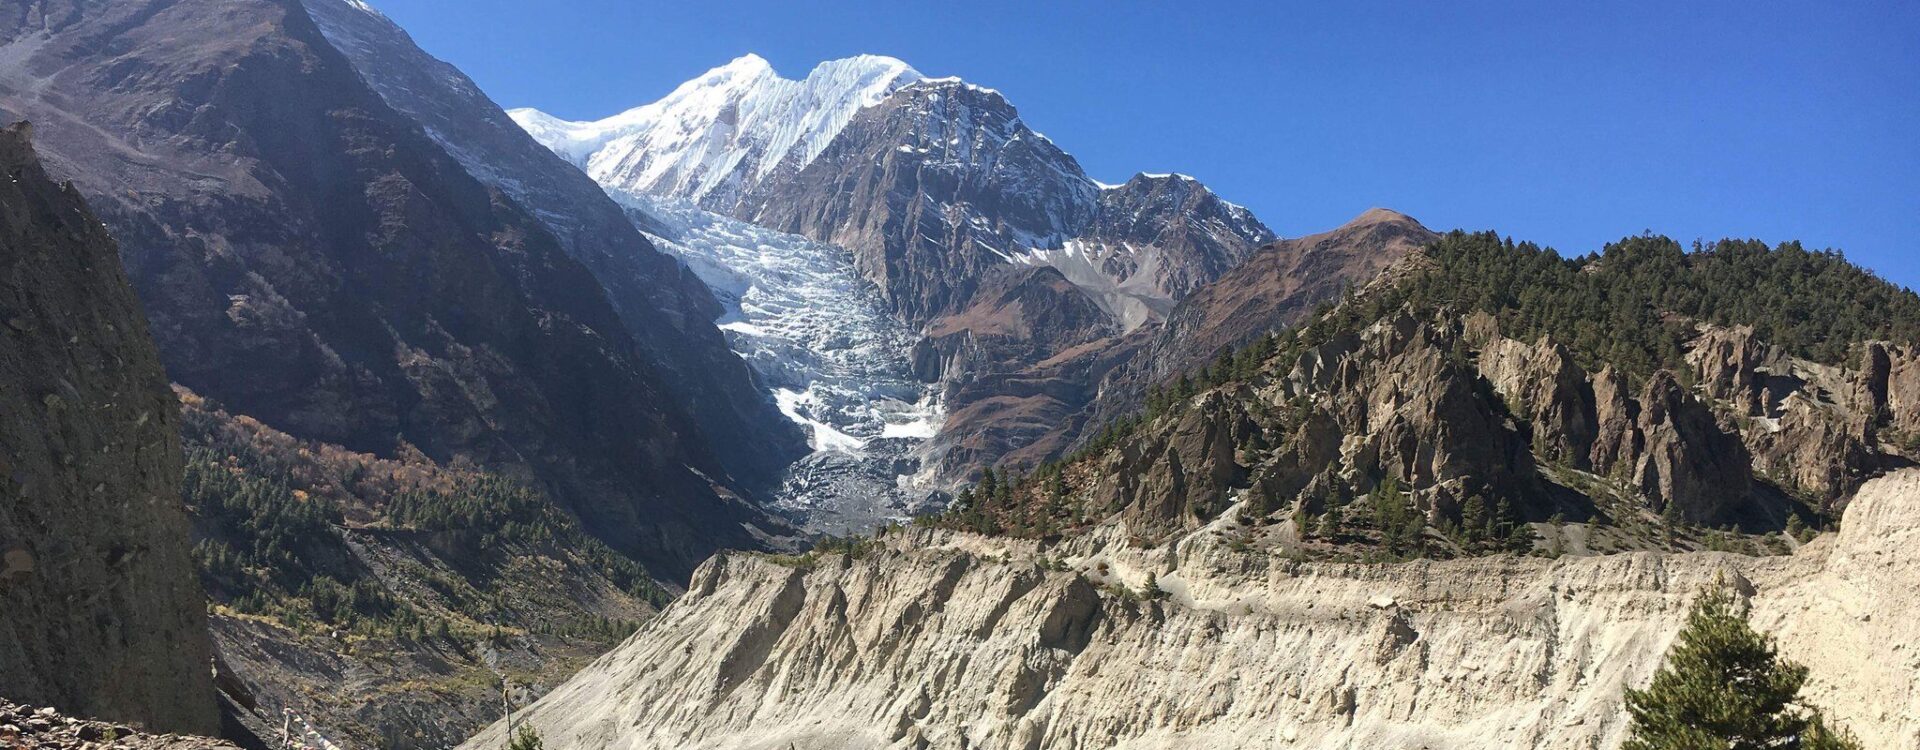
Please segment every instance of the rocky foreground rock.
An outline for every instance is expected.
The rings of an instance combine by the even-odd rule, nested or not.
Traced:
[[[237,746],[223,741],[196,736],[147,734],[126,725],[80,719],[62,715],[51,707],[31,707],[0,700],[0,747],[18,750],[237,750]]]
[[[1920,740],[1920,649],[1908,635],[1920,603],[1920,471],[1906,470],[1868,483],[1847,509],[1843,529],[1778,558],[1717,553],[1637,553],[1556,560],[1506,557],[1380,565],[1293,562],[1232,552],[1210,528],[1156,549],[1132,548],[1119,527],[1054,547],[925,530],[897,532],[869,554],[796,561],[741,554],[717,556],[698,569],[688,595],[633,637],[522,714],[552,748],[1106,748],[1270,747],[1617,748],[1627,730],[1621,691],[1651,678],[1695,594],[1722,577],[1752,602],[1754,624],[1779,638],[1783,655],[1810,666],[1809,696],[1874,748],[1914,747]],[[463,747],[499,747],[497,724]],[[1121,592],[1147,590],[1149,578],[1165,595],[1150,600]]]

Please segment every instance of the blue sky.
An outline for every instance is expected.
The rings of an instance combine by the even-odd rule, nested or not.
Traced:
[[[573,119],[596,118],[656,99],[683,81],[746,52],[759,53],[786,77],[801,77],[818,61],[865,52],[898,56],[930,76],[954,75],[1003,91],[1031,125],[1077,157],[1092,177],[1114,183],[1140,171],[1192,173],[1288,237],[1332,228],[1373,205],[1399,209],[1438,229],[1492,229],[1576,254],[1646,229],[1688,241],[1734,236],[1838,248],[1896,282],[1920,289],[1920,2],[1412,2],[1400,3],[942,2],[714,2],[666,4],[609,0],[371,0],[434,54],[460,66],[504,107],[531,106]]]

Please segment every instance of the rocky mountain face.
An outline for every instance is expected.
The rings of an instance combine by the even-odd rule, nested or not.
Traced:
[[[1094,297],[1053,268],[1008,266],[989,273],[966,309],[931,320],[912,352],[916,373],[925,381],[940,383],[950,412],[929,450],[935,472],[961,478],[1001,460],[1042,459],[1060,452],[1084,408],[1097,395],[1093,385],[1135,351],[1131,341]]]
[[[917,324],[968,304],[984,272],[1001,264],[1054,265],[1107,301],[1115,318],[1132,327],[1147,317],[1122,302],[1164,304],[1238,262],[1255,245],[1272,238],[1272,233],[1243,209],[1220,200],[1193,179],[1176,175],[1139,176],[1125,185],[1108,187],[1090,180],[1071,156],[1028,126],[999,92],[954,79],[931,79],[912,83],[855,115],[819,155],[787,182],[763,182],[748,198],[739,216],[768,226],[833,242],[854,252],[860,269],[902,317]]]
[[[1127,330],[1164,319],[1173,304],[1240,264],[1259,242],[1273,239],[1273,234],[1244,208],[1221,199],[1192,177],[1178,174],[1140,174],[1120,186],[1101,186],[1093,225],[1059,249],[1035,249],[1014,257],[1019,264],[1054,267],[1101,302],[1104,309]]]
[[[1097,506],[1118,508],[1136,533],[1159,536],[1212,522],[1234,502],[1234,490],[1248,486],[1261,505],[1272,499],[1299,498],[1305,512],[1320,513],[1343,497],[1371,492],[1376,482],[1392,478],[1434,519],[1457,517],[1470,497],[1528,499],[1538,496],[1533,461],[1523,429],[1469,364],[1454,356],[1459,329],[1401,314],[1305,349],[1266,386],[1229,384],[1171,408],[1158,424],[1121,443],[1107,465],[1096,469],[1091,499]]]
[[[1867,483],[1848,509],[1843,528],[1786,556],[1758,557],[1709,552],[1629,554],[1552,560],[1511,557],[1382,565],[1298,562],[1237,552],[1221,530],[1206,530],[1145,550],[1114,534],[1048,545],[925,530],[899,531],[861,552],[793,562],[740,554],[719,556],[700,569],[688,594],[626,643],[538,702],[522,716],[554,748],[1085,748],[1284,747],[1581,748],[1617,746],[1626,736],[1622,689],[1645,684],[1680,628],[1689,602],[1708,585],[1729,585],[1752,606],[1754,625],[1778,638],[1782,655],[1810,667],[1807,696],[1871,747],[1904,747],[1920,742],[1920,671],[1901,632],[1920,606],[1910,582],[1920,571],[1920,475],[1908,470]],[[503,727],[496,725],[462,747],[498,747]]]
[[[1920,360],[1911,344],[1872,342],[1864,347],[1858,366],[1833,366],[1795,357],[1759,338],[1751,327],[1707,327],[1703,327],[1698,344],[1687,354],[1702,391],[1720,407],[1723,422],[1737,432],[1757,471],[1827,507],[1843,501],[1873,474],[1920,457],[1920,440],[1915,440],[1916,407],[1920,405]]]
[[[681,576],[715,547],[756,544],[746,525],[765,521],[737,495],[726,460],[643,343],[671,335],[636,336],[603,289],[627,283],[611,274],[597,278],[542,221],[504,191],[476,178],[429,133],[439,108],[472,105],[422,92],[417,121],[393,108],[368,81],[405,81],[361,74],[299,5],[281,2],[43,2],[4,19],[5,65],[0,67],[0,110],[39,121],[51,171],[71,177],[117,236],[173,380],[294,435],[383,455],[414,448],[439,463],[465,461],[536,479],[599,535],[669,578]],[[682,279],[659,277],[626,286],[629,317],[640,313],[648,295],[661,311],[690,298]],[[479,124],[442,139],[485,145]],[[592,256],[595,240],[575,240],[576,252]],[[603,267],[639,269],[632,257]],[[627,251],[645,247],[626,234]]]
[[[996,92],[952,79],[915,84],[856,114],[819,155],[789,182],[761,185],[742,217],[784,231],[815,237],[850,249],[863,276],[874,282],[893,309],[912,324],[964,305],[987,269],[1006,263],[1025,248],[1059,246],[1093,220],[1099,188],[1083,175],[1071,157],[1027,127],[1010,104]]]
[[[189,553],[188,522],[179,500],[182,459],[176,410],[147,323],[120,264],[114,242],[74,188],[51,180],[34,152],[29,125],[17,124],[0,132],[0,164],[10,181],[0,187],[0,693],[11,699],[160,730],[209,734],[219,731],[204,599]]]
[[[805,452],[799,429],[782,417],[713,323],[725,311],[700,278],[671,256],[656,250],[594,181],[532,139],[459,70],[419,50],[403,30],[368,5],[347,0],[311,0],[304,5],[326,37],[388,105],[410,119],[472,175],[505,194],[539,220],[570,255],[593,273],[675,403],[681,403],[713,444],[716,457],[734,477],[761,485],[769,484],[787,464]]]

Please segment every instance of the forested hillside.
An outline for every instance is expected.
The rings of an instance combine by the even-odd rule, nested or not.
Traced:
[[[436,747],[456,741],[489,716],[497,704],[499,673],[537,694],[618,640],[671,598],[642,566],[589,535],[527,482],[468,466],[439,465],[412,450],[389,459],[295,438],[182,389],[186,471],[181,493],[195,524],[194,558],[211,599],[214,640],[223,659],[224,688],[244,704],[288,707],[348,741],[391,747]],[[344,668],[360,674],[365,690],[339,686],[313,692]]]
[[[1864,479],[1913,462],[1910,431],[1920,409],[1920,298],[1846,261],[1840,253],[1728,240],[1688,251],[1665,237],[1636,236],[1574,259],[1488,233],[1453,232],[1294,328],[1283,328],[1151,390],[1140,412],[1111,421],[1063,460],[982,476],[935,524],[980,532],[1049,537],[1117,522],[1147,542],[1218,521],[1243,544],[1308,556],[1453,556],[1508,551],[1554,554],[1668,547],[1780,552],[1832,518]]]

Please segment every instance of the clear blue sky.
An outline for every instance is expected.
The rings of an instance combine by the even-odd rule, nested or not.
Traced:
[[[1138,171],[1192,173],[1287,236],[1323,231],[1376,204],[1407,212],[1434,228],[1492,229],[1576,254],[1648,228],[1684,241],[1734,236],[1838,248],[1896,282],[1920,289],[1920,2],[1502,2],[1311,3],[1031,2],[634,2],[611,0],[372,0],[430,52],[461,67],[504,107],[533,106],[570,119],[597,118],[656,99],[684,80],[749,51],[762,55],[787,77],[800,77],[821,60],[865,52],[897,56],[930,76],[955,75],[1005,92],[1029,123],[1076,156],[1093,177],[1115,183]]]

